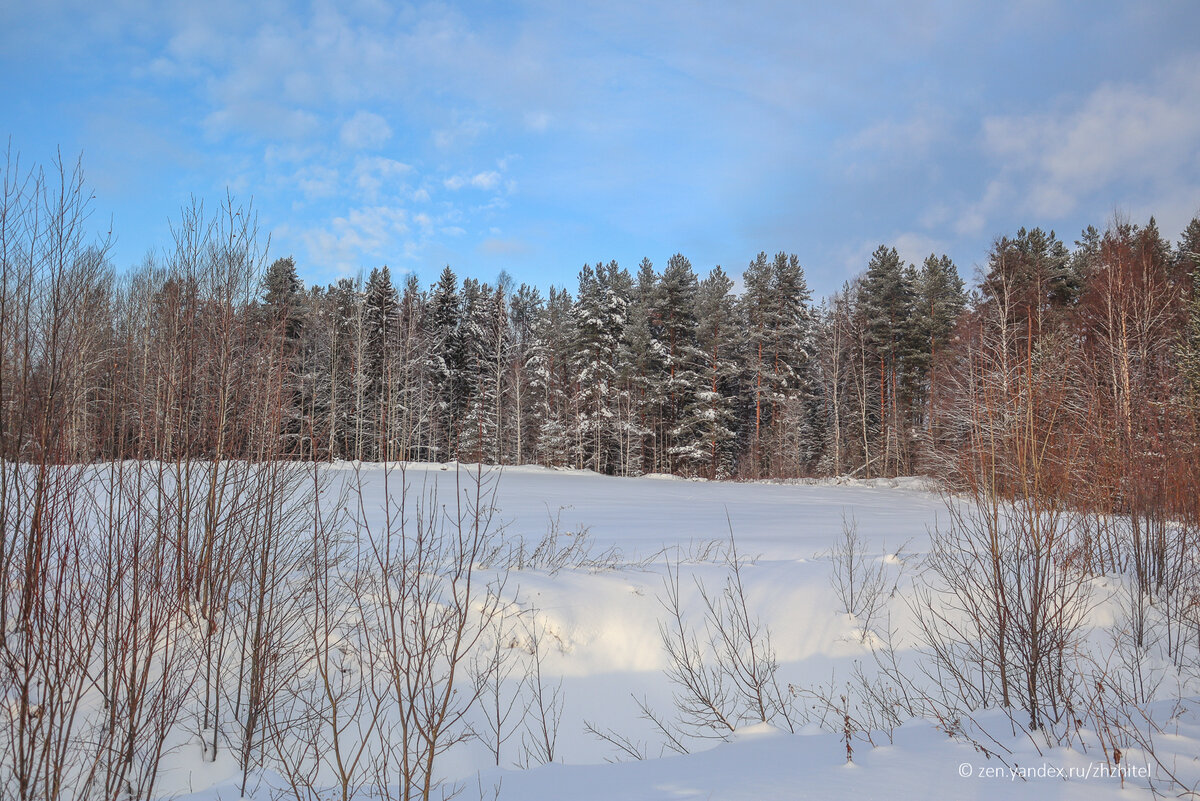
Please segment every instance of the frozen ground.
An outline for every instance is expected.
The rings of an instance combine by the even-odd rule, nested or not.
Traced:
[[[946,501],[916,480],[804,484],[739,484],[675,480],[663,477],[618,478],[521,466],[503,470],[496,500],[506,537],[536,543],[556,517],[562,542],[586,528],[591,554],[603,557],[597,566],[512,570],[507,587],[524,615],[542,631],[543,672],[548,686],[561,687],[555,763],[524,769],[519,730],[501,749],[501,765],[477,742],[457,748],[443,757],[442,776],[462,789],[461,797],[537,801],[581,799],[1003,798],[1148,798],[1144,778],[1116,778],[1094,737],[1082,732],[1072,748],[1052,747],[1013,729],[1005,716],[987,711],[972,721],[909,721],[895,730],[852,733],[853,763],[848,765],[840,721],[798,720],[795,734],[762,723],[743,727],[727,740],[688,740],[689,754],[674,754],[639,709],[638,700],[668,721],[676,717],[659,625],[667,617],[662,603],[667,559],[680,562],[683,607],[699,622],[701,585],[719,591],[727,574],[710,545],[728,541],[731,526],[741,555],[750,559],[744,571],[747,606],[770,631],[781,687],[794,688],[844,687],[857,663],[870,670],[875,636],[862,637],[861,623],[842,612],[830,583],[830,550],[851,520],[868,545],[870,559],[901,580],[880,624],[895,629],[901,658],[911,658],[912,622],[906,600],[933,527],[947,523]],[[186,742],[171,755],[162,790],[196,799],[237,798],[234,764],[199,764]],[[1163,707],[1160,715],[1172,728],[1158,737],[1159,757],[1169,759],[1178,776],[1200,779],[1200,732],[1193,702],[1179,709]],[[411,465],[405,477],[415,491],[437,486],[442,504],[455,492],[455,470],[438,465]],[[381,470],[340,465],[333,470],[338,477],[362,476],[368,501],[382,498]],[[586,726],[619,734],[647,757],[638,761],[586,730]],[[1125,765],[1136,774],[1148,768],[1144,754],[1128,753]],[[270,798],[273,782],[268,770],[251,797]],[[1094,614],[1097,623],[1109,620],[1101,601]],[[801,694],[798,709],[813,706]]]

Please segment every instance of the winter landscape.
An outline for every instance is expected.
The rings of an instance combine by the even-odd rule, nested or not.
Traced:
[[[162,488],[178,486],[181,464],[124,462],[56,472],[53,506],[83,525],[59,527],[48,551],[48,580],[36,619],[6,635],[6,668],[36,711],[9,721],[8,790],[45,798],[61,780],[66,797],[242,798],[469,797],[526,799],[882,797],[933,792],[948,797],[1144,797],[1191,792],[1199,781],[1194,618],[1171,619],[1168,601],[1139,610],[1136,583],[1119,575],[1056,575],[1041,588],[1006,564],[1003,586],[1010,592],[1044,592],[1045,612],[1014,603],[1005,622],[1015,628],[1042,624],[1052,655],[1031,678],[1024,643],[1010,637],[1013,698],[1042,680],[1040,701],[1002,707],[993,631],[984,575],[964,584],[958,570],[983,568],[984,553],[942,555],[987,520],[970,499],[936,494],[926,479],[712,482],[657,475],[629,478],[528,466],[491,469],[461,464],[192,465],[196,484],[217,479],[230,503],[220,516],[239,528],[214,550],[209,582],[194,599],[164,568],[177,512],[162,512]],[[208,491],[192,499],[169,488],[170,504],[195,503],[197,544]],[[234,509],[250,501],[265,509],[238,523]],[[1008,560],[1026,556],[1016,535],[1004,543]],[[999,511],[1007,526],[1019,527],[1019,504]]]
[[[1200,795],[1200,85],[1199,12],[1186,4],[841,5],[624,3],[147,3],[48,3],[0,8],[0,117],[9,141],[0,171],[0,801],[233,801],[705,799],[1196,798]]]

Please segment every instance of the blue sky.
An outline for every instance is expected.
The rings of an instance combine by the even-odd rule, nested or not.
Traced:
[[[826,295],[862,268],[878,243],[894,244],[909,261],[946,251],[969,276],[995,237],[1024,225],[1054,228],[1069,244],[1088,222],[1101,226],[1117,212],[1140,222],[1153,213],[1172,240],[1200,207],[1200,3],[1055,3],[537,2],[398,5],[370,0],[312,4],[114,0],[109,3],[5,3],[0,9],[0,128],[26,163],[82,153],[98,228],[118,234],[111,258],[122,269],[170,243],[170,222],[193,195],[215,204],[229,192],[255,206],[273,256],[294,254],[305,282],[323,282],[385,264],[431,283],[443,265],[488,281],[505,269],[520,283],[572,285],[582,263],[615,259],[632,270],[645,255],[661,267],[678,250],[703,271],[719,263],[736,276],[758,250],[798,252],[816,293]]]

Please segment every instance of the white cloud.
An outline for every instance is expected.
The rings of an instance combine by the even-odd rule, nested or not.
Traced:
[[[842,265],[842,278],[850,278],[863,272],[866,268],[873,252],[883,243],[879,240],[863,240],[856,246],[848,246],[840,248],[839,254]]]
[[[473,187],[485,190],[490,190],[496,188],[500,181],[501,175],[495,171],[480,172],[469,180]]]
[[[904,171],[915,170],[928,177],[935,177],[939,171],[940,157],[947,146],[952,144],[952,128],[950,115],[940,108],[922,107],[911,111],[907,118],[886,117],[870,123],[837,142],[831,152],[831,157],[842,164],[846,179],[868,184],[884,181],[899,170]]]
[[[304,167],[297,171],[294,176],[294,181],[307,200],[332,196],[336,193],[338,186],[339,172],[335,169],[318,164]]]
[[[530,131],[538,133],[543,133],[549,128],[552,120],[552,116],[549,112],[543,111],[530,111],[525,113],[524,118],[525,127]]]
[[[276,140],[302,140],[312,137],[321,127],[321,120],[317,115],[302,109],[291,108],[269,101],[253,101],[249,100],[229,104],[207,115],[204,121],[205,130],[211,136],[220,137],[243,130],[251,130],[260,135]]]
[[[949,244],[943,240],[917,232],[905,232],[893,237],[890,244],[895,247],[903,262],[917,265],[919,267],[930,254],[942,255],[949,250]]]
[[[280,166],[310,161],[320,155],[317,147],[291,142],[268,144],[264,150],[263,161],[270,166]]]
[[[333,269],[342,274],[348,274],[377,262],[382,263],[404,249],[403,237],[409,232],[407,212],[400,207],[372,206],[353,209],[346,215],[333,218],[325,227],[307,231],[303,236],[309,255],[316,263]]]
[[[340,141],[344,146],[355,149],[377,149],[387,142],[392,136],[392,130],[384,118],[371,112],[360,110],[342,125],[340,132]]]
[[[447,126],[434,131],[432,135],[435,146],[442,150],[449,150],[456,147],[472,143],[488,130],[490,126],[482,121],[475,118],[455,119]]]
[[[496,189],[500,184],[502,175],[496,171],[487,171],[478,173],[473,176],[455,175],[448,178],[443,181],[444,186],[451,191],[456,191],[468,186],[487,191]]]
[[[848,150],[865,152],[872,155],[894,154],[921,155],[928,153],[933,145],[945,137],[946,129],[944,114],[935,110],[921,113],[906,120],[884,119],[858,131],[844,143]]]
[[[1063,110],[1036,115],[988,117],[983,123],[984,150],[999,162],[1003,170],[1021,176],[1025,210],[1039,216],[1055,218],[1071,213],[1085,197],[1107,191],[1118,204],[1132,194],[1168,197],[1178,193],[1182,182],[1194,187],[1197,180],[1196,142],[1200,140],[1200,58],[1182,59],[1147,83],[1102,84],[1080,101]]]
[[[903,263],[920,266],[931,253],[941,255],[949,252],[951,246],[945,240],[919,232],[905,231],[878,238],[861,240],[855,245],[843,248],[839,252],[843,277],[855,276],[865,271],[874,252],[881,245],[895,248]]]
[[[982,233],[992,217],[1007,208],[1018,205],[1012,188],[1005,180],[997,179],[989,182],[982,197],[979,201],[965,205],[954,224],[955,232],[962,236],[977,236]]]
[[[394,197],[407,188],[403,179],[413,171],[410,165],[385,157],[359,157],[355,162],[354,173],[357,187],[367,200],[374,201],[383,195]],[[395,189],[391,192],[385,191],[390,187]]]

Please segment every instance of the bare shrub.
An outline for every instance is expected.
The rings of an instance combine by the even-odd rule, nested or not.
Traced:
[[[472,664],[472,677],[478,697],[483,723],[475,729],[476,736],[488,749],[496,767],[500,766],[505,745],[514,735],[526,712],[521,704],[523,683],[516,674],[519,663],[517,658],[519,642],[514,629],[516,622],[506,615],[498,618],[493,624],[489,633],[490,640],[476,655]]]
[[[88,478],[94,509],[90,524],[100,550],[96,564],[103,581],[105,599],[98,623],[101,639],[97,673],[101,701],[95,736],[96,760],[91,782],[102,797],[152,798],[165,745],[193,694],[198,665],[197,641],[183,611],[184,597],[174,572],[171,533],[175,530],[168,515],[162,515],[156,492],[162,463],[121,462],[96,469]]]
[[[497,544],[493,553],[487,555],[486,563],[496,565],[508,570],[541,570],[552,576],[565,569],[576,569],[596,572],[629,567],[620,548],[613,546],[599,549],[591,536],[589,527],[581,524],[574,529],[564,528],[561,517],[567,507],[560,507],[554,514],[548,513],[547,531],[537,542],[530,542],[522,535],[507,539]],[[639,564],[645,564],[647,560],[642,560]]]
[[[0,643],[0,689],[6,704],[0,727],[0,796],[21,799],[56,799],[86,787],[95,751],[86,746],[85,702],[91,685],[89,677],[100,647],[99,621],[105,600],[101,576],[94,575],[94,552],[86,531],[86,505],[79,490],[84,476],[81,468],[6,464],[8,501],[2,523],[10,554],[7,561],[3,600],[8,626]]]
[[[521,740],[523,753],[519,766],[523,768],[553,762],[556,756],[557,741],[563,706],[562,679],[553,684],[543,676],[545,626],[537,620],[536,610],[533,610],[530,620],[526,623],[525,630],[529,659],[525,683],[528,699],[523,715],[524,729]]]
[[[1078,678],[1070,667],[1082,644],[1084,619],[1090,603],[1087,580],[1070,565],[1072,516],[1037,499],[1022,499],[1012,502],[993,501],[990,505],[950,503],[950,527],[934,531],[928,562],[930,582],[919,590],[914,607],[930,662],[969,708],[994,705],[1025,710],[1031,731],[1063,720]]]
[[[366,585],[366,564],[357,540],[340,527],[348,498],[344,487],[324,505],[325,486],[315,465],[311,468],[313,505],[310,543],[302,582],[298,588],[307,612],[303,619],[304,638],[299,650],[308,657],[302,666],[289,677],[269,722],[273,761],[285,779],[289,795],[299,801],[313,799],[349,801],[365,792],[367,782],[374,778],[374,735],[384,710],[372,690],[366,632],[355,601]]]
[[[473,736],[466,717],[478,700],[482,684],[467,675],[471,656],[502,612],[503,573],[488,580],[475,567],[494,547],[495,475],[479,468],[473,474],[455,473],[454,499],[442,506],[436,486],[412,500],[404,469],[387,465],[383,472],[382,526],[371,522],[361,476],[353,491],[358,509],[355,521],[371,559],[371,576],[360,597],[359,609],[366,626],[375,703],[388,706],[392,713],[381,719],[376,736],[379,747],[375,781],[379,787],[395,787],[401,799],[429,799],[438,791],[448,791],[437,771],[438,757],[451,747]]]
[[[899,570],[895,576],[891,576],[884,561],[874,559],[867,551],[866,544],[859,534],[857,521],[852,517],[848,519],[843,516],[842,537],[828,554],[834,566],[830,580],[835,593],[845,612],[858,620],[862,627],[862,640],[866,639],[880,613],[895,594],[900,577]],[[901,546],[892,556],[894,561],[903,566],[899,555],[905,546]]]
[[[667,562],[663,596],[659,599],[668,616],[660,625],[660,634],[668,659],[667,676],[676,688],[674,695],[678,732],[669,733],[668,741],[679,742],[682,734],[703,739],[726,739],[741,725],[757,721],[771,723],[794,731],[792,700],[777,681],[778,665],[768,629],[749,608],[743,574],[747,564],[739,555],[731,530],[726,560],[726,580],[720,591],[715,593],[695,578],[704,609],[701,627],[697,628],[686,614],[681,594],[679,564]],[[673,728],[644,706],[643,711],[661,731]]]

